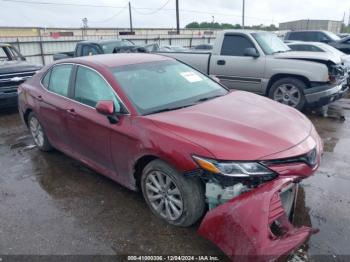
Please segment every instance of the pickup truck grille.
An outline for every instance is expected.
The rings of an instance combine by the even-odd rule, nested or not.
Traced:
[[[24,82],[27,79],[31,77],[35,74],[35,71],[29,71],[27,72],[23,72],[7,74],[1,74],[0,77],[0,88],[3,89],[8,89],[17,88],[17,86]]]

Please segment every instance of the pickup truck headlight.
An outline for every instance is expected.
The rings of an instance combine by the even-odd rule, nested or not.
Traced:
[[[193,156],[194,161],[203,169],[212,173],[217,174],[221,174],[226,176],[235,177],[246,177],[259,176],[274,175],[274,172],[263,165],[257,162],[226,162],[209,159],[196,156]]]

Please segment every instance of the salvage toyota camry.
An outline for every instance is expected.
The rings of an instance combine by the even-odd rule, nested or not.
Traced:
[[[198,234],[216,243],[229,257],[274,258],[286,255],[302,244],[314,230],[310,228],[293,226],[289,219],[293,211],[298,182],[314,173],[318,166],[323,148],[321,141],[311,122],[298,111],[260,96],[240,91],[230,92],[211,78],[174,59],[157,55],[143,54],[118,54],[69,59],[47,66],[19,87],[19,112],[30,131],[38,148],[45,152],[55,148],[74,158],[79,160],[98,172],[133,190],[141,190],[150,209],[159,218],[176,226],[189,226],[202,219]]]

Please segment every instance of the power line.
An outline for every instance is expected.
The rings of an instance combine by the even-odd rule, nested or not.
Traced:
[[[142,15],[151,15],[156,13],[160,11],[166,6],[167,6],[170,1],[171,0],[167,0],[162,6],[158,8],[151,12],[147,13],[145,13],[137,11],[139,9],[146,9],[151,10],[155,8],[138,8],[134,7],[131,9],[133,9],[138,13]]]
[[[122,6],[100,5],[81,4],[65,3],[50,2],[40,1],[36,1],[16,0],[0,0],[4,2],[19,3],[38,5],[46,5],[69,6],[87,7],[98,8],[106,8],[123,9],[126,8]],[[176,9],[174,8],[164,8],[169,2],[171,0],[168,0],[165,4],[160,7],[156,8],[138,7],[132,7],[132,9],[136,11],[138,13],[144,15],[152,15],[160,11],[176,11]],[[186,13],[191,13],[204,14],[220,16],[235,17],[242,17],[242,15],[238,14],[233,14],[214,12],[201,11],[188,9],[179,9],[179,11]],[[258,17],[256,17],[244,16],[247,18],[259,20],[264,21],[271,21],[271,19],[266,19]],[[153,12],[147,13],[140,12],[137,10],[154,10]]]
[[[128,6],[128,4],[126,4],[121,10],[110,17],[107,18],[102,20],[94,21],[89,21],[92,23],[103,23],[108,21],[118,16],[123,12],[125,11],[125,10]]]
[[[35,1],[17,0],[2,0],[0,1],[6,2],[21,3],[39,5],[49,5],[68,6],[74,6],[85,7],[110,8],[114,8],[119,9],[124,7],[111,6],[109,5],[98,5],[82,4],[64,3],[47,2],[39,1]]]

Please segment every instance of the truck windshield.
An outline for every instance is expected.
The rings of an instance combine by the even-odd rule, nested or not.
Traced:
[[[4,61],[19,60],[24,60],[24,59],[15,49],[10,46],[3,46],[1,47],[0,48],[0,61]]]
[[[263,50],[265,54],[270,55],[275,53],[279,53],[286,52],[291,50],[287,45],[283,43],[283,41],[274,34],[272,33],[267,33],[264,32],[260,33],[252,33],[253,36]]]
[[[155,62],[136,64],[118,67],[111,69],[112,73],[126,95],[137,110],[139,114],[144,115],[164,111],[169,111],[193,105],[229,93],[226,89],[208,77],[186,65],[176,61],[158,61]]]
[[[133,46],[135,45],[130,41],[128,40],[118,40],[120,41],[115,41],[102,44],[102,47],[104,51],[104,53],[109,54],[109,53],[113,53],[113,51],[116,47]]]

